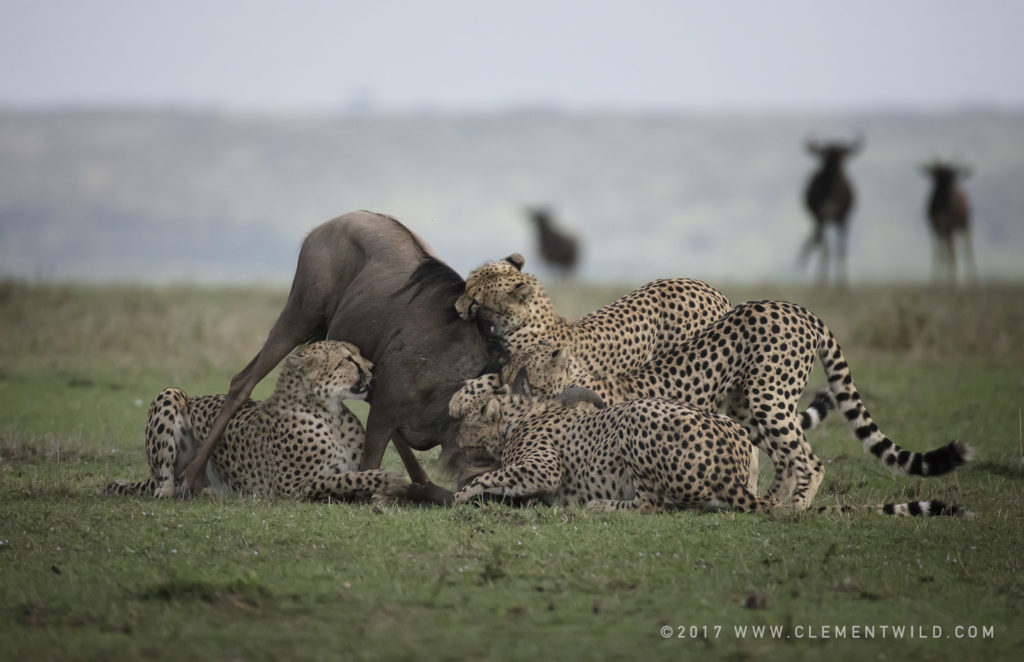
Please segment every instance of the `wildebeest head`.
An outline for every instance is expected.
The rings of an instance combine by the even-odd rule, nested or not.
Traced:
[[[965,179],[973,174],[973,170],[968,166],[964,164],[958,164],[951,161],[945,161],[938,159],[933,159],[932,161],[921,164],[920,168],[923,174],[931,179],[936,188],[953,185],[959,180]]]
[[[807,140],[805,144],[807,151],[820,159],[823,169],[840,169],[844,160],[848,157],[856,155],[864,148],[865,140],[862,135],[858,135],[853,141],[819,141],[812,139]]]

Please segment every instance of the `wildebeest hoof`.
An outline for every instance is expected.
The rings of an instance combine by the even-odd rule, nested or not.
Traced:
[[[421,503],[430,503],[435,505],[448,506],[454,504],[454,494],[449,490],[433,483],[413,483],[407,488],[406,497],[411,501]]]

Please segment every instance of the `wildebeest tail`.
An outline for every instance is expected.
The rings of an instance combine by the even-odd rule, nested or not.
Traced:
[[[971,460],[973,452],[970,446],[958,440],[924,453],[904,450],[883,434],[866,409],[857,390],[844,355],[831,331],[819,320],[821,333],[818,350],[818,354],[824,366],[831,391],[840,410],[845,417],[852,432],[862,443],[864,451],[873,454],[888,468],[895,473],[923,476],[938,476],[949,472]]]

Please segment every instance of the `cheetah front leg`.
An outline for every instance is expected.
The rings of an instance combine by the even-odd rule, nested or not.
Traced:
[[[667,509],[667,504],[664,499],[650,492],[638,490],[636,494],[632,500],[597,499],[588,502],[585,508],[598,512],[632,511],[644,514],[655,514],[663,512]]]
[[[303,499],[320,500],[331,498],[342,500],[349,499],[366,499],[377,496],[390,497],[404,496],[411,483],[396,473],[385,470],[348,471],[335,473],[332,469],[325,469],[311,483],[304,485],[296,496]]]
[[[454,500],[455,504],[464,504],[485,493],[514,497],[522,497],[553,493],[560,487],[561,468],[557,461],[551,460],[545,461],[537,461],[508,465],[497,470],[477,476],[455,494]]]

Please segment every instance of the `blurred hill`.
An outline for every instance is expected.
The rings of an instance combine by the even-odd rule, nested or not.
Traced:
[[[846,115],[663,115],[565,114],[540,110],[481,115],[234,115],[211,112],[84,110],[45,111],[0,111],[0,274],[39,279],[233,281],[288,282],[301,239],[314,225],[353,208],[390,212],[417,230],[462,274],[482,262],[516,251],[526,253],[530,270],[540,271],[523,206],[550,203],[563,223],[584,238],[581,277],[592,280],[640,281],[658,276],[681,275],[733,281],[810,279],[795,266],[796,249],[811,229],[801,195],[815,161],[803,151],[804,139],[866,135],[867,147],[848,167],[859,197],[851,222],[850,273],[858,280],[927,280],[932,251],[923,212],[928,187],[916,164],[935,156],[962,158],[976,171],[967,184],[975,215],[975,252],[983,278],[1024,279],[1024,112],[968,111],[952,114],[886,113]]]

